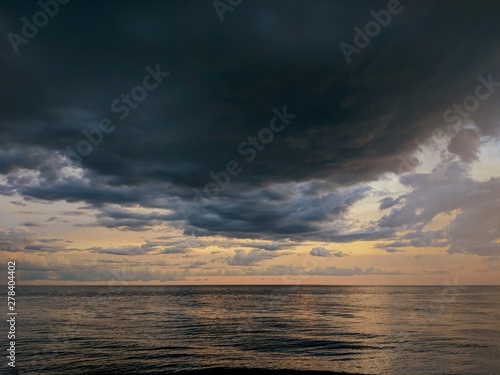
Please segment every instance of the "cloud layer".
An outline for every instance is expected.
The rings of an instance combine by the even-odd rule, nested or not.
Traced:
[[[470,166],[479,161],[485,140],[498,139],[500,132],[499,80],[498,19],[500,4],[436,1],[425,5],[406,2],[403,11],[348,64],[338,46],[343,42],[352,42],[354,27],[366,24],[371,10],[385,8],[387,2],[316,1],[314,7],[302,1],[250,1],[221,23],[209,1],[151,2],[145,7],[137,2],[67,3],[41,32],[15,53],[7,38],[0,40],[0,192],[15,209],[28,211],[32,203],[78,203],[77,213],[63,215],[74,227],[144,233],[143,243],[86,245],[78,248],[94,255],[125,257],[154,256],[191,256],[195,250],[218,246],[231,252],[220,262],[234,268],[259,266],[305,243],[313,257],[344,258],[349,254],[327,244],[373,241],[390,256],[416,248],[436,248],[451,254],[466,253],[489,257],[500,256],[499,234],[500,180],[496,177],[479,181],[471,177]],[[53,215],[46,217],[17,213],[24,218],[0,230],[0,250],[11,252],[63,253],[75,247],[57,236],[36,234],[64,221]],[[30,17],[38,8],[36,2],[1,4],[0,31],[21,33],[21,17]],[[390,177],[398,180],[406,192],[380,195],[378,218],[352,217],[354,211],[378,194],[373,185]],[[156,76],[148,67],[167,72],[145,99],[130,104],[126,117],[114,106],[147,82],[145,75]],[[392,271],[351,266],[316,270],[315,275],[382,275]],[[435,170],[415,173],[414,155],[429,152],[442,145]],[[490,95],[468,111],[468,98],[477,95],[478,77],[492,77]],[[66,150],[79,150],[82,140],[92,145],[92,152],[76,158]],[[265,272],[278,274],[303,270],[296,265]],[[105,133],[99,123],[108,117],[115,130]],[[161,236],[170,229],[186,235],[183,239]],[[208,266],[198,259],[186,265],[190,269]],[[136,276],[148,281],[153,271],[143,270]],[[461,120],[458,130],[445,114]],[[435,224],[444,216],[450,218],[444,226]],[[183,275],[156,275],[166,279]],[[436,137],[437,127],[446,135]]]

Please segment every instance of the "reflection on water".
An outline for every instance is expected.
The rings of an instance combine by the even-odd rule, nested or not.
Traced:
[[[113,371],[117,373],[157,373],[213,367],[233,368],[238,367],[341,371],[356,373],[493,373],[500,369],[500,287],[328,287],[320,286],[280,287],[258,286],[176,287],[19,287],[17,359],[20,372],[71,374]]]

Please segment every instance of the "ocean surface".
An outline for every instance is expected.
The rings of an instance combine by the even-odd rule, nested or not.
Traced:
[[[310,370],[370,374],[500,374],[500,287],[452,286],[436,287],[280,286],[202,286],[182,287],[118,286],[16,287],[17,307],[16,368],[13,372],[3,363],[1,372],[25,374],[159,374],[210,368],[234,369],[238,368]]]

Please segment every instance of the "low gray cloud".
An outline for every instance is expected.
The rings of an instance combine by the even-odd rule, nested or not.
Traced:
[[[348,256],[348,254],[342,251],[328,250],[326,248],[322,247],[316,247],[312,249],[311,248],[310,254],[317,257],[344,257]]]
[[[162,254],[186,254],[191,252],[191,250],[190,249],[180,248],[166,248],[161,251]]]
[[[350,268],[341,268],[337,267],[315,268],[306,273],[310,275],[327,276],[348,276],[371,275],[399,275],[403,274],[399,271],[388,271],[377,268],[370,267],[366,268],[357,266]]]
[[[186,266],[181,267],[181,268],[186,269],[195,269],[199,268],[208,264],[207,262],[201,261],[195,261],[190,263]]]
[[[49,253],[75,250],[62,245],[59,242],[71,243],[61,239],[51,238],[45,238],[32,232],[31,229],[34,226],[26,225],[15,227],[16,228],[4,229],[0,228],[0,251],[15,252],[44,252]]]
[[[125,246],[114,248],[113,247],[109,248],[93,247],[86,249],[91,251],[91,252],[104,254],[121,255],[131,256],[134,255],[143,255],[150,252],[154,251],[155,247],[148,244],[144,244],[140,246]]]
[[[23,226],[28,227],[40,227],[43,225],[34,222],[32,221],[25,221],[27,222],[23,222],[19,225]]]
[[[270,252],[262,250],[257,249],[253,249],[247,252],[247,251],[240,249],[236,249],[233,257],[227,259],[227,264],[234,266],[252,266],[262,261],[274,258],[283,255],[275,252]]]
[[[21,278],[27,281],[41,280],[66,281],[83,281],[104,282],[111,285],[120,285],[123,283],[141,281],[168,281],[181,280],[186,277],[186,271],[167,270],[143,265],[118,264],[111,262],[99,262],[95,264],[72,265],[52,263],[36,263],[26,259],[18,265],[17,269]]]
[[[27,205],[27,204],[21,201],[12,201],[9,203],[23,207],[26,207]]]

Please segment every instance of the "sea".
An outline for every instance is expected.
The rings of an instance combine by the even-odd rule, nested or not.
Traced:
[[[220,373],[244,373],[244,368],[253,373],[283,370],[319,371],[353,374],[500,374],[500,286],[252,286],[114,286],[20,286],[16,288],[16,368],[8,367],[5,354],[0,372],[10,374],[145,374],[194,373],[198,370],[215,369]]]

